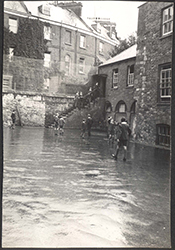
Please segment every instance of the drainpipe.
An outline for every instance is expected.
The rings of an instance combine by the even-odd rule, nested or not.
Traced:
[[[77,52],[78,38],[78,28],[75,32],[75,60],[74,58],[75,68],[74,66],[75,76],[76,74],[76,70],[78,66],[77,63]],[[76,65],[77,65],[77,66],[76,67]]]
[[[95,36],[95,65],[96,67],[97,55],[97,38]]]
[[[59,44],[60,44],[59,49],[59,58],[60,66],[61,66],[61,44],[62,46],[61,42],[62,42],[61,38],[62,28],[62,24],[60,27],[60,31]],[[62,67],[60,67],[58,67],[60,68]]]

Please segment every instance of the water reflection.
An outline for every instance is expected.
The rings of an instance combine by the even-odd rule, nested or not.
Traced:
[[[3,195],[3,247],[36,247],[87,246],[102,247],[106,246],[121,247],[170,247],[170,237],[169,233],[170,227],[170,200],[169,151],[142,146],[130,143],[128,150],[128,158],[127,162],[122,162],[122,152],[120,152],[118,161],[114,161],[110,156],[113,149],[109,148],[105,136],[93,133],[92,138],[83,140],[80,137],[80,130],[66,130],[63,138],[56,136],[51,129],[33,128],[22,128],[16,127],[15,131],[8,129],[4,129],[4,172]]]

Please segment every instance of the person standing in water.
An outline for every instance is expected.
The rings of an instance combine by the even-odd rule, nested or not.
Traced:
[[[63,135],[64,133],[64,128],[63,130],[65,122],[65,121],[63,117],[61,116],[59,120],[59,127],[60,135]]]
[[[127,151],[128,141],[129,137],[131,134],[131,129],[130,129],[128,124],[125,118],[123,118],[125,117],[121,118],[121,123],[117,125],[119,126],[117,127],[116,128],[116,142],[117,140],[116,150],[115,154],[112,154],[112,156],[116,159],[117,159],[120,147],[123,146],[124,152],[123,162],[124,161],[126,161]]]
[[[92,118],[91,117],[89,113],[88,116],[88,117],[86,121],[86,125],[88,133],[88,137],[92,136],[91,135],[91,129],[93,122]]]
[[[16,114],[15,110],[13,110],[11,116],[12,121],[11,128],[14,129],[15,127],[16,118]]]
[[[81,136],[84,140],[86,128],[86,121],[87,120],[83,119],[81,129]]]

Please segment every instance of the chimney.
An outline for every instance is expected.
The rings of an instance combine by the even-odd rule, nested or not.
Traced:
[[[83,6],[81,2],[77,2],[71,1],[72,2],[68,1],[65,1],[63,2],[58,3],[57,1],[57,6],[58,6],[65,9],[70,9],[79,17],[81,17],[82,13],[82,6]]]

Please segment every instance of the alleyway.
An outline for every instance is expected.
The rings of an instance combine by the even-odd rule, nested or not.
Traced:
[[[16,127],[14,131],[4,127],[4,168],[3,191],[3,232],[2,241],[3,247],[112,247],[149,247],[166,248],[170,247],[170,170],[169,151],[130,143],[128,151],[128,160],[124,163],[121,151],[117,161],[111,158],[112,149],[108,145],[105,135],[93,132],[89,141],[80,139],[80,130],[66,130],[63,139],[54,135],[52,129]]]

